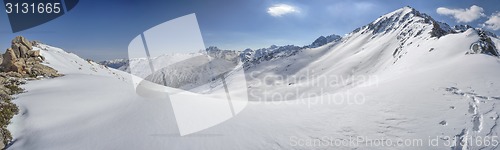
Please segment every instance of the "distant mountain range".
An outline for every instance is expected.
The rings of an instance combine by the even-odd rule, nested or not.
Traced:
[[[471,28],[486,38],[491,37],[497,38],[497,35],[491,32],[478,28],[474,28],[468,25],[458,25],[451,27],[448,24],[437,21],[427,14],[421,13],[413,8],[409,7],[405,7],[396,11],[395,11],[382,16],[371,23],[362,27],[356,29],[347,36],[344,37],[334,34],[326,36],[320,36],[309,45],[303,46],[288,45],[282,46],[271,45],[270,47],[257,49],[258,50],[246,49],[241,51],[235,50],[222,50],[217,47],[213,46],[207,48],[206,52],[210,53],[215,56],[222,56],[233,52],[232,58],[239,54],[239,61],[244,62],[246,67],[248,67],[259,63],[263,61],[268,61],[278,58],[291,56],[302,50],[320,47],[329,43],[333,43],[346,40],[352,37],[350,35],[360,32],[361,34],[370,33],[374,35],[372,38],[395,31],[401,31],[400,35],[396,36],[401,40],[401,45],[404,45],[409,36],[406,34],[410,34],[415,37],[421,34],[429,34],[433,37],[441,37],[450,34],[462,33]],[[101,64],[124,71],[128,71],[129,65],[133,65],[138,61],[146,61],[141,59],[116,59],[98,62]],[[489,49],[489,52],[483,51],[479,52],[498,56],[498,52]],[[176,57],[173,55],[184,55],[182,54],[165,54],[164,57]],[[428,26],[431,26],[431,30],[427,33],[423,33]],[[487,42],[486,45],[495,46],[491,42]],[[399,50],[395,50],[394,55],[399,54]]]

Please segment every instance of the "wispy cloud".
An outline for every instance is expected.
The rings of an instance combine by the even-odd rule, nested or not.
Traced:
[[[442,7],[437,8],[436,12],[439,14],[444,15],[452,16],[458,23],[462,22],[466,23],[471,22],[478,19],[483,16],[485,16],[483,12],[484,12],[484,9],[481,7],[474,5],[473,4],[470,8],[462,9],[453,9]]]
[[[376,16],[385,12],[383,7],[375,2],[369,1],[354,2],[348,1],[340,1],[327,5],[326,9],[329,13],[329,14],[337,17],[344,18],[355,21],[359,20],[359,17],[364,17],[368,18]],[[353,12],[348,14],[350,15],[345,15],[346,12]],[[365,22],[367,21],[363,21],[361,22]],[[369,16],[371,17],[366,17]]]
[[[500,12],[499,12],[492,14],[489,18],[483,25],[485,27],[492,30],[500,30]]]
[[[356,2],[352,5],[354,5],[355,9],[360,10],[370,10],[374,8],[375,7],[377,6],[373,3],[369,2]]]
[[[284,4],[277,4],[268,8],[267,13],[274,17],[280,17],[287,14],[296,13],[300,13],[300,11],[295,7],[290,5]]]

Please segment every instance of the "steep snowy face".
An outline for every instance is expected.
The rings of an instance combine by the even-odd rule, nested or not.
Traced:
[[[488,42],[491,37],[496,38],[496,35],[492,33],[479,28],[475,29],[467,25],[457,25],[452,28],[448,24],[436,21],[430,16],[420,12],[410,7],[404,7],[382,16],[371,23],[355,30],[343,39],[345,44],[353,38],[367,37],[361,35],[368,34],[372,42],[380,39],[391,40],[386,42],[387,46],[391,47],[395,46],[392,44],[400,44],[394,50],[392,54],[394,59],[393,63],[395,63],[406,54],[408,50],[420,48],[420,45],[428,45],[429,42],[420,41],[423,39],[432,41],[437,40],[439,41],[441,37],[452,34],[459,34],[464,33],[469,29],[474,30],[467,33],[468,35],[473,34],[475,38],[478,38],[476,43],[483,43],[475,45],[476,51],[471,53],[482,53],[497,56],[497,51],[492,42]],[[416,48],[407,48],[416,43],[417,42],[424,42],[421,44],[417,44]],[[430,47],[429,52],[434,50],[434,48]],[[487,50],[477,50],[482,48]],[[390,39],[393,37],[397,39]],[[472,36],[467,36],[468,38]]]
[[[410,7],[404,7],[397,10],[382,16],[371,23],[363,27],[362,33],[366,33],[370,32],[375,35],[381,33],[386,34],[390,32],[406,32],[410,34],[420,35],[425,29],[430,28],[430,35],[433,37],[440,37],[449,33],[453,30],[447,24],[436,21],[433,18]]]
[[[250,91],[252,100],[283,100],[300,99],[302,95],[323,95],[341,90],[351,89],[364,84],[371,84],[373,78],[377,81],[389,80],[418,71],[426,70],[437,67],[463,57],[471,51],[470,46],[479,41],[493,41],[489,46],[482,44],[477,45],[476,53],[484,53],[485,49],[491,50],[497,39],[491,36],[491,40],[481,40],[480,31],[472,29],[461,32],[456,32],[446,24],[435,21],[429,16],[409,7],[405,7],[382,16],[371,23],[352,32],[337,42],[332,42],[320,47],[302,49],[293,55],[279,59],[264,59],[249,69],[252,74],[249,78]],[[286,97],[273,97],[273,93],[292,93]]]
[[[40,43],[33,47],[36,50],[40,50],[41,55],[45,58],[43,64],[51,67],[55,69],[60,73],[64,75],[91,75],[115,78],[124,82],[128,82],[127,76],[130,76],[126,73],[106,66],[92,61],[87,59],[83,59],[75,54],[67,52],[59,48],[44,44]]]
[[[440,40],[439,38],[455,32],[448,24],[436,21],[428,15],[420,12],[410,7],[403,7],[380,17],[372,22],[362,27],[355,30],[343,38],[339,44],[336,44],[330,48],[328,56],[331,59],[325,61],[336,60],[333,64],[343,64],[338,61],[344,60],[347,61],[359,61],[358,64],[351,68],[344,66],[345,70],[350,70],[355,72],[364,69],[363,72],[367,73],[372,72],[378,72],[392,67],[398,60],[402,58],[411,51],[419,51],[414,53],[428,52],[430,48],[426,50],[419,50],[425,47]],[[417,54],[412,54],[416,56]]]

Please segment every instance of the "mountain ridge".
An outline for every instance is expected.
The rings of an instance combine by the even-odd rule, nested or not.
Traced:
[[[474,28],[469,25],[456,25],[451,27],[446,23],[437,21],[430,16],[415,9],[409,6],[405,6],[383,15],[364,26],[357,28],[344,36],[333,34],[325,36],[321,36],[314,40],[311,44],[303,46],[288,45],[282,46],[271,45],[270,47],[253,50],[248,48],[244,50],[222,50],[214,46],[210,46],[204,50],[210,52],[214,55],[222,55],[217,53],[236,53],[232,57],[239,55],[239,61],[246,64],[245,66],[248,67],[255,65],[263,61],[268,61],[283,57],[288,57],[306,49],[316,48],[331,43],[338,42],[349,39],[350,36],[361,31],[361,34],[369,33],[373,35],[372,38],[384,34],[391,32],[399,32],[397,38],[401,41],[400,45],[405,45],[407,40],[412,36],[416,37],[425,32],[430,35],[429,39],[433,37],[439,38],[451,34],[462,33],[470,29],[472,29],[479,33],[482,33],[491,37],[498,37],[493,33],[480,28]],[[98,62],[101,64],[117,69],[124,70],[126,65],[130,65],[129,60],[125,59],[115,59]],[[401,47],[393,51],[393,57],[399,57]],[[427,29],[430,31],[425,31]]]

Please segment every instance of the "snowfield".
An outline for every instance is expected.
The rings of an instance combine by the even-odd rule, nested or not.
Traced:
[[[236,116],[202,131],[182,136],[169,101],[162,99],[149,99],[139,96],[134,88],[130,74],[91,62],[52,46],[40,45],[41,53],[46,59],[46,64],[66,75],[57,78],[32,81],[22,86],[27,92],[17,95],[14,101],[21,109],[9,127],[16,141],[7,149],[39,149],[43,150],[94,149],[299,149],[499,149],[500,135],[499,121],[500,111],[500,58],[485,54],[466,54],[473,43],[480,40],[479,31],[471,28],[463,32],[447,34],[438,38],[428,33],[436,31],[431,22],[427,22],[425,17],[408,6],[386,15],[342,38],[319,47],[303,49],[291,56],[263,61],[245,68],[246,82],[229,76],[226,84],[238,87],[230,89],[237,94],[248,92],[248,105],[244,108],[239,108]],[[202,86],[194,89],[183,100],[190,101],[214,102],[224,96],[220,84],[215,87]],[[146,62],[137,60],[130,67],[144,68]],[[496,47],[500,47],[500,39],[490,36]],[[179,55],[178,60],[183,60],[194,54]],[[216,96],[207,98],[195,92]],[[157,63],[170,63],[156,59]],[[442,30],[452,30],[441,26]]]

